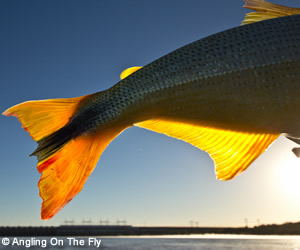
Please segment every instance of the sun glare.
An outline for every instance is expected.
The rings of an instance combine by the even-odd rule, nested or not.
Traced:
[[[286,194],[287,195],[295,197],[300,197],[300,158],[298,158],[294,155],[290,153],[290,154],[286,155],[282,161],[280,161],[280,166],[278,179],[280,183],[280,187]]]

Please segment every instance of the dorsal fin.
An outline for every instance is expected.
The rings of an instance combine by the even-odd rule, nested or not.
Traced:
[[[257,11],[255,12],[249,13],[245,15],[245,19],[242,22],[243,25],[269,19],[276,18],[284,16],[299,14],[300,14],[300,8],[296,8],[288,7],[281,5],[275,4],[262,0],[243,0],[245,1],[245,5],[243,7],[251,9]]]
[[[120,76],[121,81],[122,80],[130,75],[141,68],[143,67],[140,66],[134,66],[136,67],[131,67],[126,69],[123,71],[122,72]]]
[[[149,120],[135,124],[133,125],[157,132],[162,133],[175,138],[183,140],[207,152],[214,161],[217,179],[222,180],[227,180],[231,179],[241,172],[245,171],[250,164],[261,154],[265,151],[268,147],[280,134],[252,133],[237,131],[220,129],[195,125],[172,121],[162,120]]]

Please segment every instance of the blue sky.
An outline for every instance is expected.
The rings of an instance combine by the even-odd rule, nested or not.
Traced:
[[[37,184],[40,176],[35,167],[37,162],[35,158],[27,156],[35,149],[36,144],[22,128],[17,119],[0,116],[1,157],[0,162],[0,225],[38,225],[49,226],[62,224],[65,219],[74,219],[77,223],[90,219],[95,223],[108,219],[112,224],[118,219],[126,219],[129,225],[188,226],[191,221],[197,221],[200,226],[244,226],[246,217],[250,226],[260,223],[279,223],[287,221],[300,221],[300,185],[294,177],[299,175],[300,164],[290,151],[294,144],[282,137],[243,174],[228,182],[217,181],[215,177],[213,163],[207,154],[181,141],[138,128],[130,128],[113,141],[105,151],[81,193],[50,221],[40,221],[40,200]],[[243,2],[239,0],[226,1],[220,0],[201,1],[197,0],[173,0],[89,1],[68,0],[38,1],[40,0],[18,1],[0,1],[0,84],[0,101],[1,113],[10,106],[29,100],[71,97],[79,96],[107,89],[118,82],[121,71],[128,67],[146,64],[186,44],[214,33],[239,25],[247,10],[242,8]],[[300,7],[299,0],[276,0],[272,2]]]

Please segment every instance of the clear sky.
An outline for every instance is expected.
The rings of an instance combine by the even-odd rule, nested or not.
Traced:
[[[118,219],[124,219],[131,225],[188,226],[191,221],[198,222],[199,226],[244,226],[246,217],[250,227],[259,223],[280,223],[288,221],[300,221],[300,183],[298,178],[300,173],[300,163],[290,151],[295,144],[281,137],[244,173],[231,181],[225,182],[217,181],[215,177],[213,163],[207,154],[184,142],[139,128],[129,128],[110,144],[103,154],[95,170],[86,183],[81,193],[50,221],[40,221],[41,200],[38,194],[38,186],[39,174],[35,168],[37,159],[27,156],[35,149],[36,144],[22,128],[17,119],[0,116],[1,159],[0,164],[0,225],[38,225],[49,226],[62,224],[65,219],[74,219],[77,223],[90,219],[95,223],[108,219],[112,224]],[[130,66],[142,66],[186,44],[214,33],[239,25],[248,10],[242,8],[243,0],[165,0],[95,1],[61,0],[44,1],[36,0],[20,1],[0,1],[0,101],[1,113],[10,106],[29,100],[71,97],[79,96],[107,89],[118,82],[121,71]],[[272,2],[300,7],[299,0],[276,0]]]

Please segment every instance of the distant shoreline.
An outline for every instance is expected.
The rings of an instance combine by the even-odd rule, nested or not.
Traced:
[[[300,222],[295,223],[286,223],[279,225],[275,224],[269,225],[264,225],[253,227],[179,227],[138,227],[127,225],[119,226],[109,225],[105,226],[97,225],[65,225],[54,227],[0,227],[0,236],[7,236],[5,237],[14,236],[67,236],[140,236],[179,235],[204,234],[232,234],[255,235],[300,235]]]

